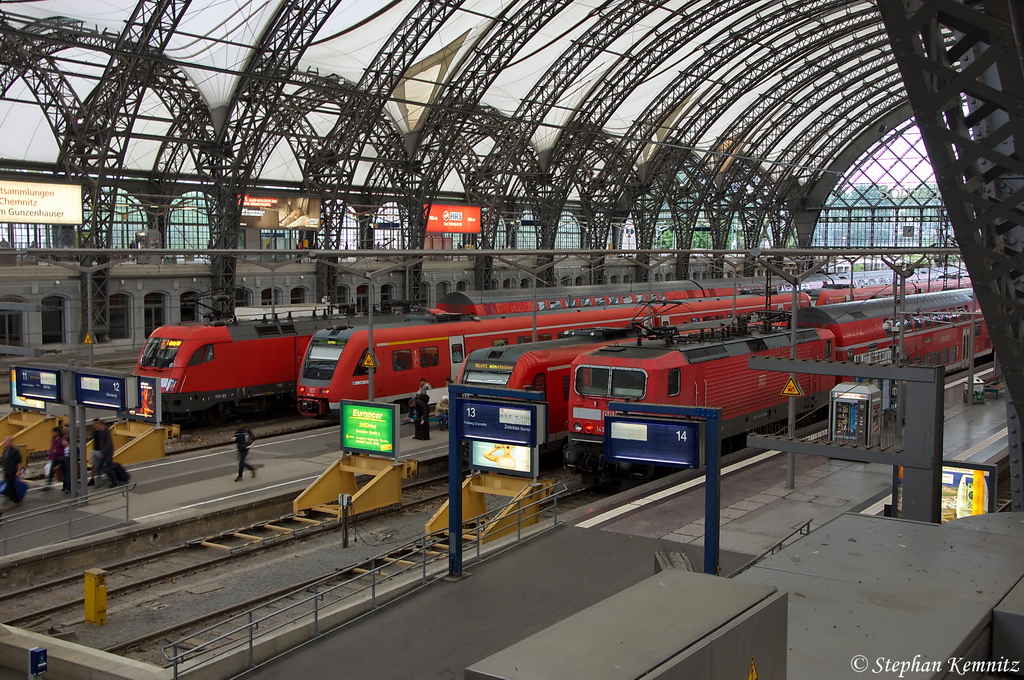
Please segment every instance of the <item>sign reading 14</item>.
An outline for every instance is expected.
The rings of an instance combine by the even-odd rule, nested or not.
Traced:
[[[688,436],[687,430],[676,430],[677,441],[684,442],[688,441],[687,434]]]

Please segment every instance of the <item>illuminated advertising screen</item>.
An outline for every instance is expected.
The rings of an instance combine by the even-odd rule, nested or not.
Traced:
[[[399,406],[395,404],[385,404],[369,402],[342,401],[341,406],[340,444],[343,451],[398,458],[399,426]]]
[[[81,185],[34,183],[0,180],[0,222],[43,224],[78,225],[83,223],[83,197]]]
[[[975,465],[963,463],[952,464],[948,461],[944,461],[941,476],[941,522],[945,522],[967,516],[995,512],[995,497],[993,482],[996,478],[996,466]]]
[[[435,204],[424,206],[427,217],[426,233],[460,233],[473,234],[480,233],[481,229],[480,219],[481,215],[480,208],[476,206],[460,205],[439,205]]]
[[[10,403],[13,408],[32,410],[45,411],[46,406],[46,402],[34,399],[29,399],[18,396],[17,383],[17,371],[13,368],[9,371],[10,377]]]
[[[489,470],[506,474],[517,474],[531,477],[536,475],[537,465],[536,453],[539,449],[498,442],[471,441],[471,468]]]
[[[319,230],[321,226],[321,204],[319,198],[303,196],[280,196],[244,195],[240,197],[241,209],[241,226],[266,230],[290,229],[295,230]]]
[[[127,412],[129,418],[136,420],[146,420],[156,422],[156,416],[157,382],[158,378],[137,376],[138,394],[137,407],[129,408]]]
[[[634,417],[605,416],[605,459],[609,461],[636,462],[682,468],[698,468],[701,461],[701,423],[692,421],[670,420]]]
[[[61,403],[61,376],[59,371],[48,370],[26,367],[15,367],[16,375],[16,394],[23,399],[34,399],[49,402]]]

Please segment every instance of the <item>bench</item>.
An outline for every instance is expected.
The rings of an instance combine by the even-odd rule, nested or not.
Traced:
[[[1005,389],[1005,384],[1001,381],[996,381],[998,382],[986,383],[984,389],[985,395],[992,394],[995,399],[996,398],[1002,395]]]

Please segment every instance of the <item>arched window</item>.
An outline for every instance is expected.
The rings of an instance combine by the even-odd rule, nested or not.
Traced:
[[[128,294],[122,293],[119,293],[109,296],[109,327],[108,336],[111,340],[118,339],[127,339],[131,337],[131,298]]]
[[[621,278],[617,275],[612,275],[608,281],[612,284],[618,284]]]
[[[336,303],[347,304],[349,301],[350,290],[347,286],[339,285],[336,289]]]
[[[661,282],[663,279],[663,275],[660,273],[655,273],[654,277],[654,281],[657,282]]]
[[[585,277],[581,276],[577,276],[575,280],[575,285],[579,286],[586,285],[586,281]]]
[[[468,281],[464,280],[459,280],[456,287],[458,291],[467,291],[470,289],[470,285]]]
[[[261,291],[261,305],[265,306],[282,304],[282,293],[280,289],[276,288],[266,288]]]
[[[165,311],[166,300],[165,295],[161,293],[155,292],[144,295],[144,331],[147,338],[157,327],[165,325]]]
[[[58,296],[49,296],[42,300],[43,309],[41,315],[42,336],[41,340],[42,344],[64,343],[65,339],[65,298]]]
[[[22,319],[23,311],[0,311],[0,343],[13,346],[22,346],[25,344],[22,337]],[[0,302],[16,304],[24,304],[28,301],[21,297],[8,295],[9,296],[0,296]]]
[[[359,310],[365,311],[367,308],[367,304],[368,286],[364,284],[357,287],[356,292],[356,305]]]
[[[569,277],[562,277],[560,280],[560,285],[564,287],[567,287],[572,285],[572,279]]]
[[[520,281],[520,288],[528,288],[532,287],[532,280],[528,278],[525,278]]]
[[[632,283],[632,277],[629,275],[624,275],[622,278],[622,282],[625,284]]]
[[[307,290],[301,287],[297,287],[290,290],[290,304],[302,304],[306,302]]]
[[[248,289],[241,287],[235,287],[235,307],[243,307],[250,306],[251,299],[251,295]]]
[[[197,292],[193,291],[188,291],[183,293],[179,296],[180,316],[181,323],[198,321],[200,316],[198,307],[196,303]]]
[[[438,302],[444,298],[448,294],[450,290],[450,285],[446,282],[438,282],[435,287],[436,295],[436,302]]]
[[[511,280],[505,278],[502,282],[502,288],[507,289],[511,288]]]
[[[383,284],[380,288],[380,302],[386,302],[395,299],[395,286],[392,284]]]
[[[674,279],[674,274],[672,273],[666,273],[664,277],[665,282],[673,281]]]

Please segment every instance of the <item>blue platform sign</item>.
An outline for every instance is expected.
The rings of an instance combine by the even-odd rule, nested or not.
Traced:
[[[702,447],[701,434],[702,423],[698,421],[671,420],[629,416],[605,416],[605,447],[604,456],[606,460],[615,461],[643,463],[682,468],[700,468]]]
[[[16,386],[17,396],[23,399],[34,399],[48,402],[61,403],[62,399],[61,388],[61,375],[59,371],[27,367],[15,367],[17,374]]]
[[[459,418],[461,437],[468,440],[509,444],[532,448],[544,443],[546,438],[545,408],[543,404],[531,403],[496,402],[479,400],[461,400],[460,405],[460,412],[455,416]]]
[[[127,394],[126,379],[121,377],[83,373],[76,373],[76,395],[78,404],[116,410],[125,410],[127,406]]]
[[[37,647],[29,650],[29,673],[33,676],[38,676],[47,672],[47,648]]]

